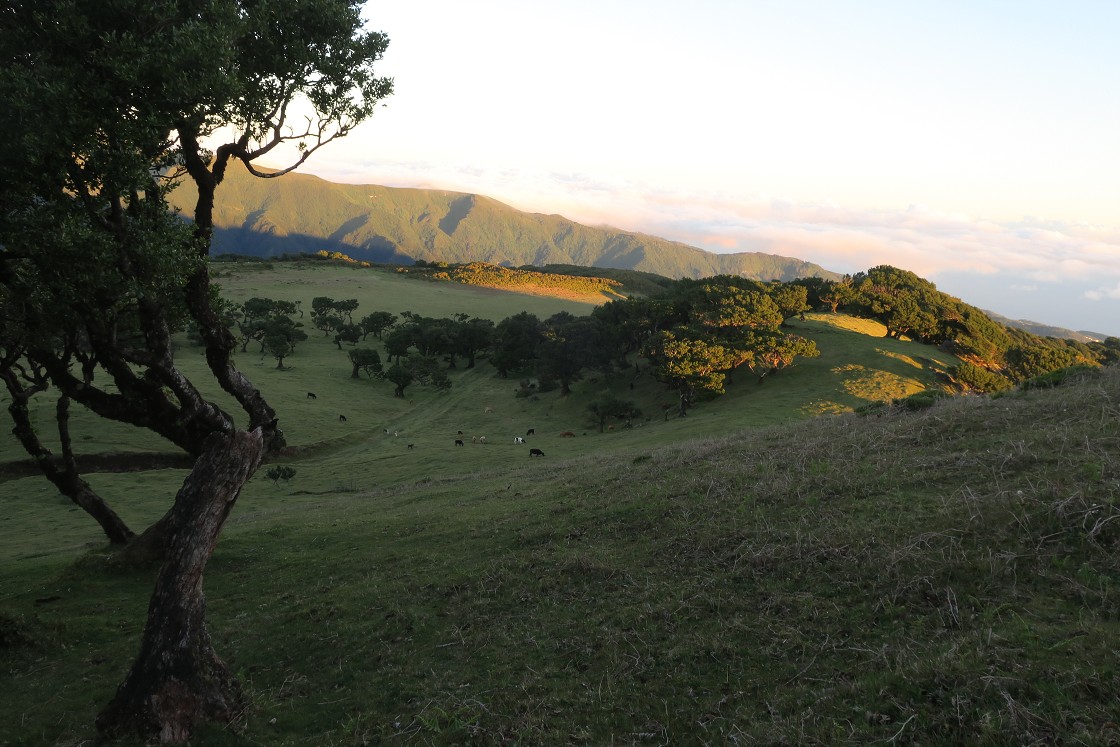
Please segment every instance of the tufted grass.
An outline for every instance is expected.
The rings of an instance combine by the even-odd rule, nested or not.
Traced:
[[[306,447],[290,485],[275,486],[258,475],[246,488],[207,571],[209,621],[216,645],[246,685],[252,706],[236,729],[207,729],[199,744],[335,745],[396,744],[1114,743],[1120,736],[1117,595],[1120,591],[1120,369],[998,398],[949,398],[917,411],[889,408],[805,419],[795,408],[763,415],[760,392],[782,404],[788,374],[848,365],[831,344],[828,355],[702,408],[683,420],[654,418],[641,428],[560,439],[559,426],[576,422],[579,402],[515,400],[509,383],[463,371],[447,397],[418,392],[412,405],[376,395],[375,385],[330,373],[326,349],[318,401],[298,400],[306,382],[286,381],[294,442]],[[154,571],[116,571],[104,562],[109,550],[82,519],[28,478],[3,482],[0,553],[1,744],[78,744],[93,738],[92,718],[111,695],[134,655]],[[138,522],[161,511],[181,472],[95,476]],[[450,448],[446,430],[466,422],[489,435],[533,422],[548,458],[529,461],[512,442]],[[859,353],[882,348],[900,377],[927,349],[831,327],[823,317],[804,322]],[[357,411],[345,426],[316,420],[315,403]],[[419,447],[409,451],[380,424],[408,425]],[[843,407],[842,387],[832,382],[815,395]]]

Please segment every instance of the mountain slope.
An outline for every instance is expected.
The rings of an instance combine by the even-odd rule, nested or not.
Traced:
[[[215,212],[215,252],[263,256],[323,250],[341,251],[357,259],[374,262],[407,263],[417,260],[457,262],[482,261],[510,266],[562,264],[638,270],[670,277],[701,277],[728,273],[761,280],[790,280],[805,276],[839,277],[817,265],[792,258],[760,253],[715,254],[681,243],[632,232],[584,226],[558,215],[526,213],[485,196],[443,191],[332,183],[311,175],[293,173],[277,179],[255,179],[241,167],[232,165],[220,190]],[[172,197],[189,218],[195,200],[193,186],[183,185]]]
[[[993,320],[1005,326],[1020,329],[1044,337],[1051,337],[1075,340],[1081,342],[1100,342],[1108,338],[1107,334],[1083,330],[1073,330],[1028,320],[1009,318],[988,310],[982,310],[986,315]]]

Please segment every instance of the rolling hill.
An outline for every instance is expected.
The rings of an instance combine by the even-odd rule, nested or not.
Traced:
[[[998,397],[950,397],[919,410],[861,405],[938,387],[951,357],[933,347],[884,337],[881,325],[839,314],[810,314],[794,328],[817,342],[822,353],[760,384],[746,376],[684,418],[662,416],[665,389],[646,372],[581,382],[570,395],[515,396],[516,382],[495,376],[489,364],[455,371],[447,393],[417,387],[398,399],[384,382],[351,378],[345,354],[325,336],[312,334],[283,371],[251,349],[238,362],[280,412],[292,451],[280,459],[297,472],[289,482],[271,481],[263,468],[245,488],[206,572],[208,630],[245,687],[249,708],[239,724],[206,726],[194,743],[211,745],[402,744],[1116,744],[1120,567],[1120,370],[1113,366],[1056,387],[1026,389]],[[153,569],[120,567],[94,524],[38,476],[0,476],[0,725],[0,743],[73,745],[94,740],[93,720],[136,655]],[[423,308],[432,314],[586,313],[589,304],[463,285],[417,282],[385,270],[318,263],[232,262],[221,266],[222,291],[231,299],[355,297],[365,310]],[[90,482],[139,528],[161,517],[185,474],[180,468],[90,473]],[[127,432],[76,408],[72,425],[79,455],[158,448],[150,434]],[[587,404],[607,391],[636,401],[647,415],[634,427],[601,432],[588,421]],[[176,356],[189,376],[205,379],[202,351],[183,342]],[[45,397],[34,412],[44,434],[50,430],[54,401]],[[11,438],[0,433],[0,461],[22,456]],[[529,444],[548,456],[529,459]]]
[[[673,278],[732,274],[760,280],[787,280],[812,276],[838,279],[839,275],[802,260],[761,253],[714,254],[688,245],[638,233],[582,225],[558,215],[528,214],[485,196],[436,190],[391,188],[382,186],[337,184],[306,174],[292,173],[276,179],[254,178],[238,164],[231,166],[219,193],[215,214],[215,252],[267,256],[324,250],[339,251],[363,261],[407,264],[417,260],[456,262],[482,261],[509,266],[561,264],[637,270]],[[190,218],[195,200],[193,186],[184,185],[171,198]]]

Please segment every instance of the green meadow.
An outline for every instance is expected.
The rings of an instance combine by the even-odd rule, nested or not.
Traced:
[[[952,397],[916,412],[892,405],[861,416],[856,408],[942,387],[955,358],[930,347],[886,338],[880,324],[839,315],[811,314],[790,324],[822,353],[765,379],[737,372],[724,395],[675,418],[675,396],[642,369],[587,377],[565,398],[554,392],[516,398],[517,379],[500,379],[488,363],[452,371],[448,393],[413,385],[398,399],[387,382],[353,379],[346,353],[312,327],[283,370],[251,349],[237,360],[279,412],[290,450],[276,461],[297,470],[292,480],[274,485],[261,469],[244,489],[207,570],[208,622],[218,651],[238,673],[252,705],[240,724],[199,734],[198,744],[327,745],[382,744],[766,744],[861,743],[1113,744],[1120,740],[1120,621],[1116,616],[1120,578],[1120,373],[1114,367],[1058,387],[994,397]],[[136,653],[155,570],[118,568],[96,524],[39,478],[12,468],[24,456],[5,428],[0,446],[0,744],[76,745],[94,739],[93,717],[110,698]],[[311,263],[216,264],[224,294],[236,301],[258,296],[300,301],[308,317],[313,297],[357,298],[359,315],[378,310],[440,316],[463,313],[499,321],[517,311],[589,313],[592,303],[409,279],[391,271]],[[165,512],[185,471],[90,472],[89,481],[138,532]],[[72,427],[80,454],[170,452],[155,438],[75,411]],[[600,433],[586,407],[608,392],[635,402],[644,416]],[[177,358],[195,381],[204,381],[202,355],[184,339]],[[54,403],[43,401],[35,417],[41,434],[50,434]]]

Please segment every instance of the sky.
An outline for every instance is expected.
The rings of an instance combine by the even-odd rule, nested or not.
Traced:
[[[448,189],[488,195],[520,209],[662,236],[716,252],[759,251],[804,259],[845,274],[888,263],[914,272],[966,302],[1011,317],[1120,336],[1120,3],[1115,0],[689,0],[579,0],[531,2],[508,0],[367,0],[363,16],[392,39],[378,73],[395,78],[395,92],[370,120],[317,154],[301,169],[335,181]]]

